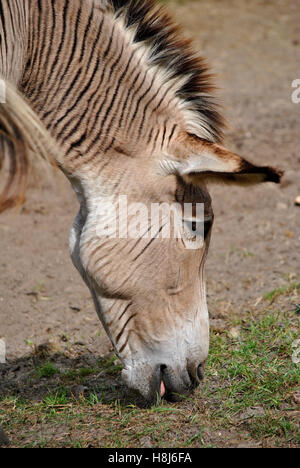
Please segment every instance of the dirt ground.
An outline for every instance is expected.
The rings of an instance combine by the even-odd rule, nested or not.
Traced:
[[[300,193],[300,104],[291,103],[292,81],[300,77],[300,1],[268,0],[197,0],[177,3],[169,2],[169,8],[190,34],[195,37],[197,47],[208,60],[217,76],[220,96],[229,125],[226,145],[256,163],[274,165],[286,171],[281,187],[269,184],[247,189],[220,186],[211,188],[216,219],[206,271],[209,309],[213,322],[233,312],[242,314],[250,307],[260,307],[262,297],[268,292],[281,287],[300,276],[300,207],[294,206],[294,200]],[[68,183],[60,175],[51,181],[41,181],[41,187],[32,187],[21,213],[10,212],[0,216],[0,337],[6,341],[8,365],[17,378],[23,367],[13,370],[16,360],[30,353],[34,346],[50,342],[62,353],[72,349],[73,355],[79,359],[84,350],[97,357],[108,354],[110,345],[94,311],[89,292],[72,265],[68,252],[68,234],[77,209],[77,202]],[[291,307],[287,298],[285,305],[287,311]]]

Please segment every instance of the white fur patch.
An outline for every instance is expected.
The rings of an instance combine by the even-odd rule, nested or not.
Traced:
[[[191,173],[211,172],[222,173],[235,173],[238,169],[238,163],[234,160],[223,160],[213,153],[205,152],[198,156],[192,156],[180,166],[179,172],[181,176],[187,175]]]

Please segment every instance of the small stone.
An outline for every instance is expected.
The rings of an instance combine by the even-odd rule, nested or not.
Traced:
[[[295,200],[295,204],[296,206],[300,206],[300,196],[297,196]]]

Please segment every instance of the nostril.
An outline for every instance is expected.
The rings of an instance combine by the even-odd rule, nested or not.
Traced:
[[[200,381],[204,380],[204,368],[203,364],[199,364],[197,370],[197,375]]]

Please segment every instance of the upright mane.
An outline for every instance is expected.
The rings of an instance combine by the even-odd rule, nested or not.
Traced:
[[[182,103],[182,107],[192,125],[191,132],[200,137],[205,137],[212,141],[221,142],[223,138],[224,121],[219,112],[219,107],[213,94],[215,87],[212,82],[212,76],[204,59],[193,49],[192,40],[185,37],[181,28],[170,16],[162,6],[158,6],[155,0],[101,0],[105,5],[107,9],[112,11],[116,18],[122,20],[124,27],[132,33],[134,42],[146,46],[148,50],[147,61],[151,67],[158,67],[163,73],[165,82],[174,82],[175,93]]]

